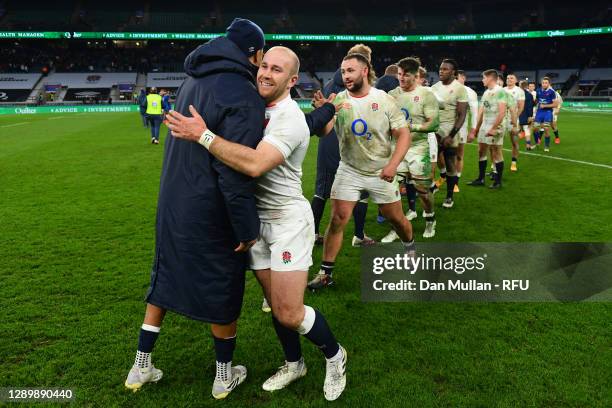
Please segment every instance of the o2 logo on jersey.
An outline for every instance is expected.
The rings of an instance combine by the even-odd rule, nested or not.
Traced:
[[[490,105],[489,101],[485,100],[483,103],[484,107],[488,109],[489,107],[490,109]]]
[[[409,109],[403,108],[399,109],[404,113],[405,118],[407,122],[411,124],[412,123],[412,119],[408,110]]]
[[[368,131],[368,126],[364,119],[357,119],[352,122],[351,127],[352,133],[357,137],[365,137],[368,141],[372,139],[372,133]]]

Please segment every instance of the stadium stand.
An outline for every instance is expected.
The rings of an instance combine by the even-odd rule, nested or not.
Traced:
[[[67,0],[50,2],[7,2],[4,7],[4,17],[0,19],[0,29],[11,30],[68,30],[95,31],[192,32],[197,31],[220,32],[238,15],[258,22],[268,33],[284,33],[299,32],[312,33],[393,34],[410,32],[419,34],[430,33],[453,33],[559,29],[578,27],[585,21],[576,17],[584,14],[584,5],[578,2],[563,2],[552,0],[513,1],[501,0],[495,2],[495,7],[481,7],[479,3],[436,0],[417,6],[408,2],[399,3],[389,7],[363,7],[348,4],[341,0],[313,0],[303,3],[254,3],[243,0],[222,3],[218,1],[204,2],[172,3],[162,0],[134,2],[127,6],[125,1],[109,0],[104,2]],[[607,1],[597,0],[588,2],[591,16],[590,25],[607,25],[612,21]],[[498,12],[500,7],[513,8],[516,12],[500,20]]]
[[[589,2],[590,18],[585,21],[583,4],[548,0],[517,1],[501,0],[493,7],[480,7],[478,3],[434,0],[418,7],[407,2],[390,7],[357,7],[338,0],[313,0],[307,3],[252,3],[242,0],[226,3],[217,1],[183,4],[168,3],[162,0],[145,0],[126,4],[120,0],[109,0],[102,3],[91,0],[60,0],[56,2],[20,2],[0,0],[0,30],[122,31],[145,32],[222,32],[235,16],[250,18],[262,26],[267,33],[290,33],[423,34],[503,32],[527,30],[542,30],[612,25],[612,13],[606,1]],[[184,57],[201,43],[196,41],[49,40],[0,39],[0,73],[50,74],[38,91],[49,101],[81,100],[92,92],[113,100],[128,100],[130,94],[144,87],[154,86],[174,91],[181,82],[163,76],[182,77]],[[373,65],[379,76],[388,65],[408,55],[417,55],[428,70],[430,83],[437,81],[437,67],[444,57],[457,59],[460,68],[469,72],[468,84],[481,93],[480,71],[493,67],[505,74],[513,72],[521,79],[538,80],[548,73],[555,88],[570,96],[610,96],[611,77],[589,77],[590,69],[612,67],[612,44],[608,35],[596,35],[587,37],[544,38],[485,41],[455,41],[395,43],[368,42],[373,50]],[[295,50],[300,57],[302,71],[293,96],[308,97],[333,76],[348,48],[354,44],[349,42],[296,42],[268,41],[268,45],[286,45]],[[129,72],[138,79],[110,84],[105,91],[85,85],[67,87],[53,78],[60,73],[85,73],[90,76]],[[25,89],[18,95],[12,90],[2,97],[9,101],[23,102]],[[500,19],[499,8],[511,8],[517,11]],[[30,99],[37,99],[37,89],[30,89]]]
[[[55,101],[70,101],[88,103],[94,103],[108,100],[113,87],[118,90],[119,85],[129,85],[134,86],[136,82],[136,73],[103,73],[55,73],[48,76],[44,81],[46,85],[60,86],[64,92],[59,94]]]
[[[187,76],[184,72],[155,72],[147,74],[146,88],[154,87],[159,88],[175,89],[179,87],[183,81]]]
[[[580,89],[581,89],[584,96],[612,96],[612,68],[590,68],[584,70],[581,74],[579,82]]]
[[[0,103],[9,102],[22,102],[27,100],[33,89],[40,79],[42,75],[40,74],[26,74],[22,73],[20,74],[0,74]]]

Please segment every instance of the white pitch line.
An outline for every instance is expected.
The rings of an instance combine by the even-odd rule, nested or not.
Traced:
[[[582,164],[606,168],[612,170],[612,166],[603,164],[577,160],[558,157],[554,156],[535,153],[521,151],[519,155],[525,155],[539,157],[564,161]],[[512,149],[502,149],[507,152],[512,152]],[[477,144],[471,144],[471,143],[467,145],[478,146]]]
[[[57,116],[59,117],[54,117],[47,119],[50,120],[54,120],[66,118],[66,116]]]
[[[22,122],[18,123],[7,125],[0,126],[0,127],[5,128],[17,126],[23,125],[29,123],[27,122]]]

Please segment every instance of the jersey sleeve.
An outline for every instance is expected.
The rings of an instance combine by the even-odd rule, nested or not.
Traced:
[[[467,92],[465,88],[465,86],[461,85],[458,89],[456,99],[457,97],[457,102],[468,102],[468,97]]]
[[[404,127],[408,127],[405,117],[404,113],[401,111],[397,102],[394,97],[389,96],[385,99],[386,113],[390,124],[390,128],[393,130]]]
[[[479,106],[478,99],[476,92],[468,92],[468,101],[470,113],[470,122],[471,128],[475,128],[477,123],[478,117],[478,110]]]
[[[281,117],[277,118],[276,123],[269,123],[268,126],[273,126],[273,130],[268,134],[264,136],[262,140],[274,146],[283,156],[286,160],[290,156],[292,152],[306,140],[308,140],[309,136],[308,131],[303,127],[301,122],[305,118],[293,118],[288,115],[282,115]]]
[[[438,102],[432,91],[424,93],[424,102],[423,104],[424,114],[427,119],[433,118],[434,119],[430,127],[434,131],[438,129],[439,123],[439,111]]]

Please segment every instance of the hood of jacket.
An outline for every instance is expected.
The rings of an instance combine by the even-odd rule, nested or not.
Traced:
[[[218,37],[194,49],[186,58],[184,64],[185,72],[190,76],[197,78],[219,73],[236,73],[245,77],[255,84],[257,67],[250,62],[245,54],[230,40],[225,37]]]

